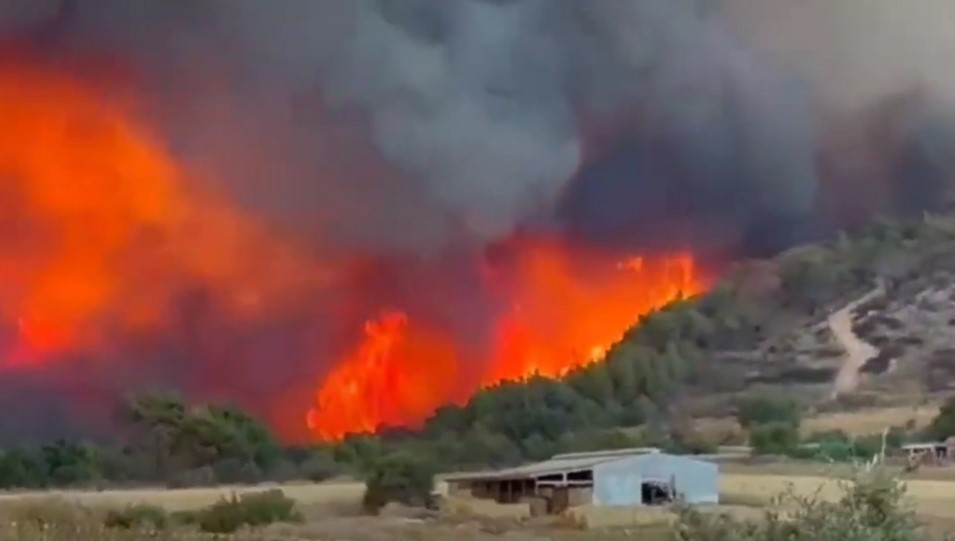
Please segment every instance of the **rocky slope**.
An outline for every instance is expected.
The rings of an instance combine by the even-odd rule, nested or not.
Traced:
[[[737,394],[761,386],[784,387],[813,403],[907,403],[929,399],[955,388],[955,220],[950,216],[926,216],[910,222],[884,223],[851,237],[846,236],[826,245],[803,247],[780,256],[767,267],[765,262],[757,280],[751,271],[737,275],[737,284],[750,287],[755,282],[770,284],[748,298],[762,310],[760,336],[752,349],[718,353],[722,366],[742,379]]]

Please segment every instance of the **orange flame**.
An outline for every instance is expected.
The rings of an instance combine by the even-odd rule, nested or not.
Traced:
[[[388,311],[381,316],[366,323],[363,343],[325,380],[322,393],[317,396],[317,407],[308,412],[307,421],[309,429],[325,440],[339,438],[348,433],[371,432],[383,425],[394,426],[406,425],[409,419],[421,419],[432,413],[435,407],[448,398],[447,391],[455,376],[454,349],[452,345],[438,336],[412,326],[404,312]]]
[[[0,115],[3,119],[0,141],[0,323],[19,330],[20,342],[0,356],[0,366],[8,369],[45,363],[59,352],[96,347],[104,342],[106,329],[141,329],[158,324],[180,284],[199,281],[218,292],[223,305],[238,316],[262,309],[263,301],[280,302],[307,283],[320,281],[319,267],[296,255],[288,243],[276,242],[260,223],[189,185],[173,159],[115,95],[106,100],[98,89],[54,70],[5,60],[0,63]]]
[[[123,332],[160,330],[179,293],[189,286],[200,284],[227,314],[241,323],[263,320],[331,286],[351,283],[346,260],[328,264],[217,194],[205,190],[186,174],[122,98],[55,70],[0,60],[0,238],[0,330],[17,330],[16,342],[0,351],[0,371],[29,370],[65,360],[64,352],[101,352]],[[487,277],[484,294],[494,297],[504,309],[491,326],[491,338],[484,351],[470,353],[449,331],[392,309],[367,322],[361,342],[342,357],[314,395],[314,405],[303,420],[302,410],[273,412],[280,421],[292,417],[299,431],[305,423],[312,436],[335,440],[349,433],[373,431],[384,425],[418,426],[441,405],[461,401],[481,387],[534,374],[558,376],[599,359],[637,317],[683,295],[695,294],[708,285],[691,254],[646,255],[621,261],[616,256],[579,250],[557,242],[532,242],[520,252],[514,265]]]
[[[502,290],[512,308],[495,322],[490,356],[481,365],[486,370],[468,392],[507,380],[522,379],[535,374],[554,378],[601,359],[607,350],[640,316],[680,298],[701,293],[709,283],[689,253],[634,257],[622,261],[573,251],[555,243],[537,243],[522,252],[508,286]],[[465,396],[454,396],[450,379],[458,370],[459,357],[453,347],[407,350],[397,354],[393,344],[416,341],[408,336],[415,325],[404,315],[392,315],[370,322],[363,342],[353,353],[340,361],[316,392],[316,406],[308,413],[308,425],[315,435],[326,440],[338,440],[351,433],[369,433],[384,425],[420,426],[437,407]]]

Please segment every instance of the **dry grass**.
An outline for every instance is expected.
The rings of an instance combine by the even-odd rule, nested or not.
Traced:
[[[854,436],[864,436],[878,433],[890,426],[906,426],[909,422],[920,428],[928,425],[939,414],[939,406],[931,404],[922,406],[903,406],[868,409],[859,411],[831,413],[808,418],[803,421],[803,432],[808,435],[814,433],[839,430]]]
[[[721,496],[726,497],[729,502],[744,502],[754,506],[768,503],[772,497],[791,488],[795,493],[805,495],[816,493],[822,498],[834,500],[842,496],[842,489],[835,476],[811,475],[793,475],[767,474],[760,471],[761,467],[750,467],[751,473],[744,473],[746,467],[737,466],[734,472],[721,476]],[[955,481],[919,478],[906,480],[908,499],[920,515],[955,519],[955,508],[950,504],[955,498]]]
[[[307,520],[301,525],[275,525],[258,532],[247,532],[233,538],[251,541],[329,539],[360,541],[463,539],[477,541],[505,538],[523,541],[550,539],[565,541],[589,541],[597,539],[663,539],[674,517],[665,509],[635,509],[578,507],[563,516],[526,520],[527,505],[498,505],[491,502],[455,497],[449,499],[450,511],[443,519],[422,521],[413,514],[398,514],[372,518],[357,515],[357,509],[363,487],[360,483],[342,482],[322,484],[289,484],[281,487],[287,495],[299,501]],[[205,506],[230,493],[230,488],[214,489],[146,490],[90,492],[73,491],[54,493],[29,493],[0,495],[0,539],[63,541],[103,539],[118,541],[143,541],[147,539],[177,541],[202,538],[190,533],[140,534],[102,529],[102,517],[107,509],[142,503],[162,506],[173,511]],[[725,465],[721,483],[721,505],[711,509],[749,518],[759,517],[762,509],[774,496],[789,489],[800,494],[818,493],[822,498],[835,499],[841,495],[841,488],[822,466],[779,464],[763,466]],[[955,524],[955,509],[950,503],[955,497],[955,481],[919,478],[907,481],[910,502],[927,523],[943,528]],[[40,514],[61,527],[23,531],[23,526]]]
[[[913,425],[918,428],[926,427],[939,413],[939,404],[928,404],[920,406],[900,406],[873,408],[856,411],[827,413],[806,417],[802,422],[801,430],[804,436],[809,436],[815,433],[834,431],[842,431],[852,436],[867,436],[879,433],[887,427]],[[734,417],[721,417],[719,418],[702,418],[695,421],[695,427],[703,435],[713,441],[728,441],[745,439],[745,434]]]
[[[55,498],[78,503],[88,507],[101,508],[113,508],[139,504],[157,505],[171,511],[188,510],[207,506],[234,493],[257,492],[267,488],[278,487],[278,485],[265,485],[253,487],[225,487],[207,488],[112,490],[98,492],[73,490],[65,491],[45,491],[6,493],[0,494],[0,508],[9,503],[18,503]],[[319,484],[288,484],[279,486],[287,496],[296,500],[306,507],[332,505],[360,500],[364,490],[363,484],[352,482]]]

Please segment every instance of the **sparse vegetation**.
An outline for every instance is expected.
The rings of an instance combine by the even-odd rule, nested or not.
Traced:
[[[904,503],[905,485],[882,469],[869,472],[857,472],[854,478],[841,484],[843,494],[833,502],[824,498],[819,493],[801,494],[791,489],[776,499],[760,520],[741,520],[728,514],[705,514],[691,508],[682,508],[676,528],[676,538],[682,541],[811,541],[829,540],[852,541],[918,541],[929,539],[922,531],[914,511]]]
[[[108,528],[132,529],[139,530],[158,531],[166,529],[170,521],[169,513],[160,506],[140,504],[132,505],[120,510],[108,510],[103,524]]]
[[[187,522],[196,524],[200,530],[207,533],[222,534],[231,534],[243,527],[256,527],[278,522],[298,522],[303,519],[296,509],[296,502],[277,489],[262,492],[239,495],[233,495],[194,513],[181,516]]]
[[[103,524],[106,528],[154,532],[160,532],[174,526],[194,526],[203,532],[217,534],[228,534],[233,533],[244,527],[257,527],[279,522],[298,522],[303,519],[297,510],[296,502],[287,496],[279,489],[238,495],[234,494],[208,506],[194,510],[187,510],[171,513],[159,506],[142,504],[130,506],[120,510],[109,510],[106,514]]]

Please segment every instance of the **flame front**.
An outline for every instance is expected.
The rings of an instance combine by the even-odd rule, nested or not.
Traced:
[[[381,426],[403,426],[414,420],[426,417],[440,405],[446,391],[454,383],[456,365],[454,349],[451,343],[412,324],[405,313],[390,310],[365,324],[363,341],[324,382],[316,407],[308,413],[307,424],[314,433],[326,440],[339,438],[348,433],[359,432],[372,432]],[[445,361],[434,365],[435,360]]]
[[[117,351],[128,336],[190,334],[189,369],[181,386],[212,386],[215,393],[236,397],[254,377],[242,373],[255,362],[243,364],[242,333],[268,332],[291,316],[307,321],[307,333],[336,319],[324,310],[324,294],[332,290],[357,301],[344,312],[364,314],[377,303],[376,291],[363,289],[353,269],[365,265],[362,255],[338,252],[333,262],[316,257],[318,238],[304,247],[188,174],[126,101],[91,84],[47,67],[0,60],[0,113],[5,123],[0,135],[0,373],[40,373],[51,365],[80,362],[133,362],[127,353]],[[441,319],[430,320],[402,307],[377,313],[366,324],[358,342],[334,362],[313,393],[314,377],[327,362],[298,348],[281,351],[302,357],[268,359],[305,372],[276,383],[260,403],[256,394],[242,395],[288,439],[317,438],[332,440],[386,426],[417,427],[441,405],[460,402],[482,387],[535,374],[555,377],[600,358],[638,317],[681,296],[699,293],[707,284],[691,254],[679,253],[629,257],[581,249],[553,239],[522,242],[506,265],[487,269],[480,288],[467,294],[496,307],[489,321],[479,316],[483,334],[461,338]],[[228,323],[206,329],[185,322],[185,332],[169,320],[184,295],[198,286]],[[373,269],[379,279],[395,271],[384,265]],[[422,283],[419,294],[444,303]],[[471,317],[466,307],[450,307],[462,317]]]
[[[363,342],[351,354],[340,360],[316,392],[316,405],[308,414],[308,427],[323,440],[336,440],[353,433],[370,433],[382,426],[419,427],[439,406],[467,398],[473,391],[507,380],[519,380],[535,374],[558,378],[571,370],[600,360],[607,350],[640,316],[680,298],[702,292],[708,284],[691,253],[680,253],[629,257],[622,260],[572,250],[557,242],[542,242],[521,248],[516,267],[509,270],[505,284],[491,283],[488,288],[506,299],[510,307],[494,322],[489,358],[477,360],[484,373],[463,388],[451,385],[454,374],[464,372],[459,365],[465,357],[444,340],[445,348],[410,348],[411,344],[432,343],[415,336],[416,323],[402,313],[389,313],[368,322]]]
[[[275,238],[253,218],[188,181],[157,139],[114,95],[107,101],[96,87],[43,66],[0,61],[0,115],[4,120],[0,141],[0,324],[18,331],[18,338],[0,355],[0,368],[23,369],[63,358],[57,353],[104,349],[119,333],[159,327],[177,293],[187,284],[201,284],[215,293],[223,308],[238,318],[249,316],[267,302],[279,302],[321,278],[318,265],[300,256],[290,244]]]

